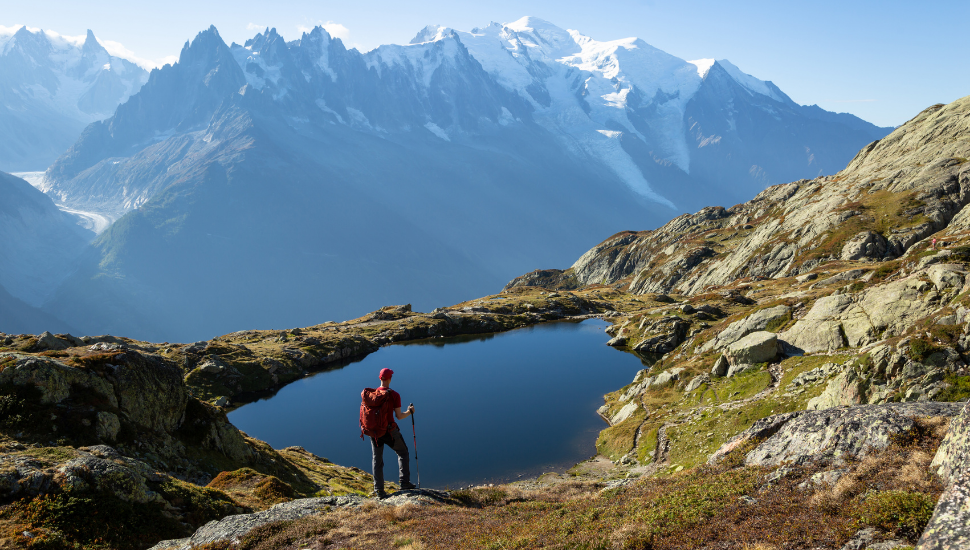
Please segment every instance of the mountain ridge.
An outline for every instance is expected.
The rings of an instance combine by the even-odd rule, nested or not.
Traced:
[[[386,45],[362,55],[319,27],[288,43],[272,28],[241,45],[226,45],[213,26],[185,45],[178,63],[153,71],[147,84],[107,120],[90,125],[80,140],[46,172],[45,190],[73,209],[106,213],[121,225],[100,235],[95,250],[45,307],[85,332],[106,332],[129,326],[135,336],[163,340],[196,339],[234,329],[312,322],[406,300],[428,309],[495,288],[533,264],[554,265],[590,246],[590,234],[615,232],[634,223],[661,223],[692,204],[732,201],[792,170],[814,174],[829,163],[872,140],[865,132],[803,116],[797,107],[748,90],[715,63],[702,80],[696,66],[633,39],[604,43],[528,20],[474,34],[436,28],[432,41],[406,46]],[[191,304],[206,304],[206,313],[185,324],[179,312]],[[287,298],[274,297],[264,280],[279,281]],[[238,292],[250,296],[251,312],[239,311]],[[671,152],[691,150],[694,159],[684,171],[685,157]],[[285,321],[285,301],[294,307],[291,321]],[[292,270],[280,267],[298,257]],[[281,249],[299,251],[282,257]]]

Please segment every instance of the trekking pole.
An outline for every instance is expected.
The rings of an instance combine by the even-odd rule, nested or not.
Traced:
[[[411,413],[412,423],[412,427],[414,439],[415,456],[417,475],[417,484],[419,490],[420,488],[420,471],[417,452],[416,437],[416,432],[414,418],[414,414],[413,409]],[[413,403],[409,403],[409,407],[413,407]]]

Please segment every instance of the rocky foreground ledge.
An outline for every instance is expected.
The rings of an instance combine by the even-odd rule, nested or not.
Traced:
[[[785,529],[793,530],[812,546],[796,545],[790,547],[881,550],[914,548],[908,540],[918,535],[911,524],[895,531],[887,517],[901,516],[904,523],[926,506],[918,490],[940,493],[927,450],[945,438],[932,460],[933,469],[939,466],[943,479],[951,479],[917,547],[923,549],[965,548],[968,540],[966,475],[970,404],[922,402],[856,406],[770,416],[756,423],[708,457],[709,466],[680,488],[695,494],[707,487],[717,493],[726,522],[740,512],[756,537],[774,512],[784,517]],[[160,542],[150,550],[189,550],[193,548],[251,548],[274,541],[296,547],[337,547],[367,539],[347,528],[364,523],[383,532],[393,546],[405,546],[418,531],[431,545],[449,539],[444,533],[427,534],[440,518],[476,511],[456,540],[474,541],[475,522],[511,515],[520,518],[533,533],[516,538],[523,547],[542,547],[557,540],[584,540],[589,534],[583,529],[537,535],[548,527],[530,522],[527,510],[562,501],[564,492],[581,497],[584,507],[557,508],[565,525],[582,517],[592,525],[606,512],[619,515],[625,499],[635,498],[637,514],[651,509],[651,479],[608,475],[599,478],[574,471],[572,479],[533,480],[506,486],[447,492],[428,490],[401,491],[382,501],[355,496],[300,499],[276,505],[261,512],[232,515],[199,528],[191,537]],[[631,530],[629,526],[619,540],[623,549],[647,540],[662,541],[677,532]],[[831,507],[829,525],[820,526],[816,514],[803,519],[805,501]],[[721,548],[727,546],[692,535],[693,548]],[[687,520],[690,534],[703,529]],[[841,509],[846,500],[852,511]],[[703,498],[694,505],[705,506]]]

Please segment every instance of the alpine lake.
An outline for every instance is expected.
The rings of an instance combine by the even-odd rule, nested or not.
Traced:
[[[415,406],[415,417],[397,421],[410,450],[411,481],[427,488],[451,488],[534,477],[546,472],[561,472],[596,454],[595,443],[599,432],[608,425],[595,411],[603,404],[603,395],[629,384],[646,363],[636,356],[607,347],[606,321],[596,320],[546,323],[503,333],[428,340],[388,346],[342,368],[319,372],[287,385],[272,396],[245,405],[228,414],[231,422],[243,431],[278,448],[297,445],[339,464],[371,471],[370,441],[360,438],[359,417],[361,389],[379,385],[378,372],[385,367],[395,371],[390,387],[401,394],[403,412],[412,401]],[[384,447],[385,480],[398,481],[396,453]]]

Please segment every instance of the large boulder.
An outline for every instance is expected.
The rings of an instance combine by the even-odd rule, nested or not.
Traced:
[[[970,486],[970,404],[966,404],[959,415],[951,422],[949,431],[938,451],[932,464],[946,484],[946,488],[939,501],[933,516],[919,541],[918,549],[970,548]]]
[[[608,419],[611,426],[616,425],[630,418],[639,408],[639,403],[631,401],[627,403],[615,414]]]
[[[966,268],[959,264],[936,264],[926,268],[926,274],[936,288],[937,292],[949,292],[961,290],[965,283],[967,274]]]
[[[730,366],[727,359],[724,355],[720,355],[715,362],[710,373],[716,376],[722,377],[727,375]]]
[[[964,470],[948,485],[940,497],[933,514],[916,546],[917,550],[953,550],[970,548],[970,470]]]
[[[917,545],[918,550],[937,550],[963,548],[970,548],[970,403],[963,406],[959,415],[951,421],[947,434],[931,464],[936,468],[946,487],[938,502],[935,510]]]
[[[956,479],[963,471],[970,471],[970,403],[966,403],[958,416],[952,420],[947,434],[940,446],[935,456],[931,466],[937,469],[937,473],[945,482]]]
[[[824,391],[819,395],[809,400],[806,409],[811,410],[822,410],[840,406],[848,406],[862,404],[864,400],[864,392],[867,380],[862,378],[854,369],[846,369],[828,383]]]
[[[821,411],[805,411],[772,416],[760,421],[728,442],[710,458],[714,460],[749,441],[765,439],[745,456],[745,464],[771,466],[787,462],[805,463],[851,456],[861,458],[873,451],[888,447],[892,436],[913,430],[916,417],[954,417],[964,405],[959,403],[921,402],[917,403],[895,403],[832,408]]]
[[[781,322],[791,318],[791,308],[783,304],[769,308],[759,310],[744,318],[730,324],[724,329],[712,340],[703,345],[698,352],[705,352],[713,350],[721,350],[751,333],[765,330],[773,323]]]
[[[852,302],[852,297],[844,295],[833,295],[819,298],[806,315],[788,330],[780,334],[781,339],[795,349],[801,352],[831,351],[846,346],[841,320],[841,315]]]
[[[774,361],[781,354],[781,347],[777,335],[770,332],[761,331],[751,333],[728,346],[724,354],[732,368],[742,365],[752,365]]]

